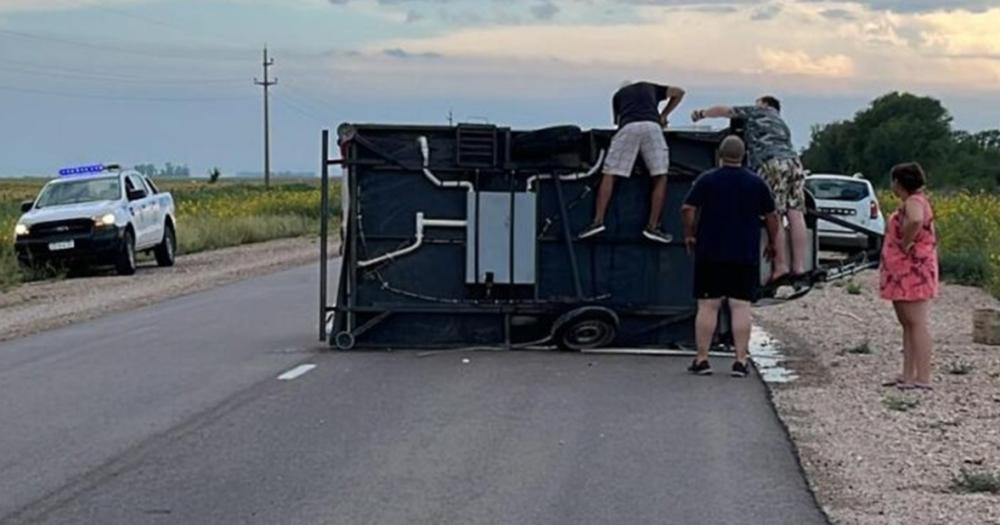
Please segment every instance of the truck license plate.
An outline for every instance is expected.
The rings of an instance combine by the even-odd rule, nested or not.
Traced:
[[[66,241],[49,243],[48,247],[50,251],[58,251],[72,249],[75,247],[75,243],[73,240]]]

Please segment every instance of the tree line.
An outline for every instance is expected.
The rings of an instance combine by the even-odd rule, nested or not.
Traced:
[[[190,170],[187,165],[177,165],[167,162],[162,169],[158,168],[153,164],[138,164],[133,168],[147,177],[190,177]]]
[[[939,188],[994,190],[1000,188],[1000,129],[971,133],[953,129],[951,115],[938,99],[905,93],[893,92],[875,99],[868,107],[861,110],[851,119],[813,127],[809,146],[803,151],[802,160],[806,167],[814,173],[862,174],[878,186],[887,187],[889,183],[889,170],[897,163],[916,160],[927,169],[932,184]]]

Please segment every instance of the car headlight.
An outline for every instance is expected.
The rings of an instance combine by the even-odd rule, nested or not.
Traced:
[[[95,225],[99,227],[111,226],[116,223],[116,218],[114,214],[109,213],[99,217],[94,218]]]
[[[23,236],[28,235],[29,231],[29,227],[23,224],[19,223],[15,227],[15,236]]]

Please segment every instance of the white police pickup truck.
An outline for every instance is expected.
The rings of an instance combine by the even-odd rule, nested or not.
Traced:
[[[22,203],[22,215],[15,226],[15,249],[19,262],[28,268],[52,264],[112,264],[120,275],[130,275],[136,272],[136,253],[152,251],[159,266],[172,266],[175,260],[176,240],[175,206],[171,194],[160,191],[151,180],[136,171],[123,169],[116,165],[93,165],[60,170],[60,177],[49,182],[42,189],[35,200]]]

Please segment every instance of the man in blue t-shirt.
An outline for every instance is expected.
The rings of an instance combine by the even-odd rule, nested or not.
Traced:
[[[612,140],[604,161],[603,176],[596,198],[595,214],[592,223],[578,235],[579,240],[593,237],[605,232],[604,219],[613,194],[616,177],[628,178],[632,173],[637,157],[641,154],[651,177],[654,181],[650,199],[650,215],[642,236],[655,242],[672,243],[672,237],[662,231],[660,224],[666,193],[669,164],[669,149],[663,133],[669,116],[680,103],[685,93],[682,88],[645,82],[627,83],[614,94],[612,103],[613,117],[618,130]],[[661,102],[665,102],[663,110],[658,109]]]
[[[779,226],[774,198],[767,184],[757,175],[741,166],[746,146],[738,136],[728,136],[719,147],[720,168],[704,173],[695,181],[682,208],[686,245],[695,258],[694,295],[698,302],[696,325],[697,356],[688,371],[701,375],[712,374],[708,353],[716,331],[718,318],[723,299],[727,299],[731,313],[736,356],[731,372],[735,378],[748,376],[747,358],[751,327],[750,308],[759,284],[759,271],[761,231],[761,217],[765,218],[769,237],[768,257],[773,257]]]

